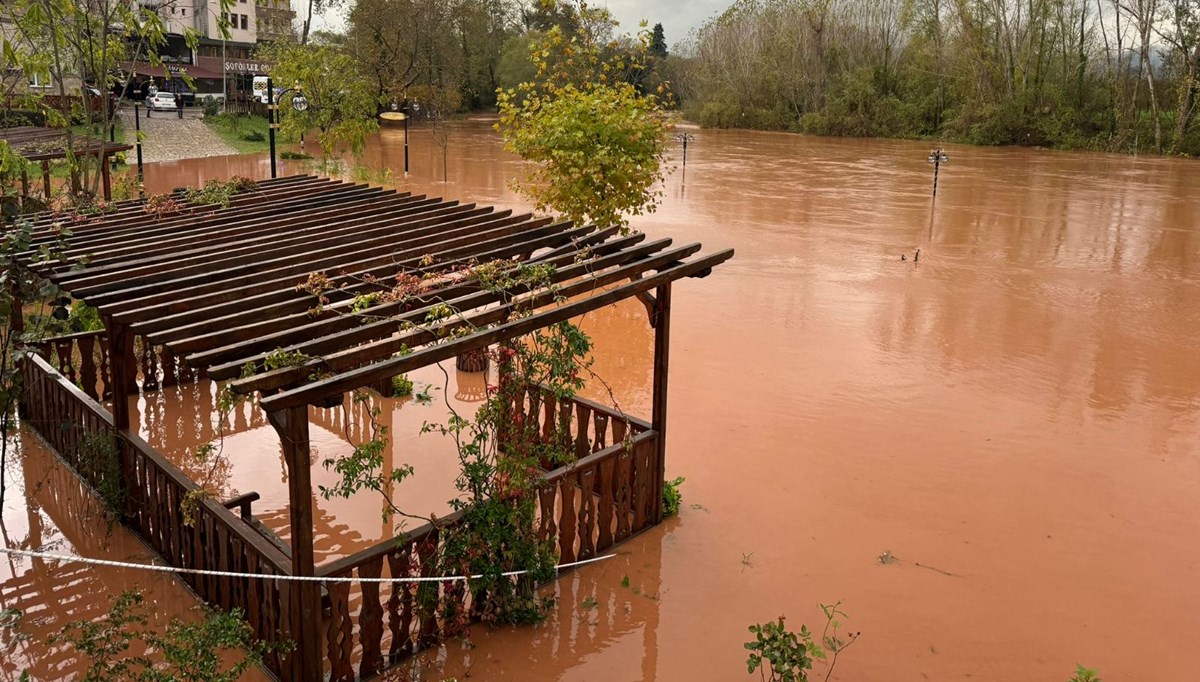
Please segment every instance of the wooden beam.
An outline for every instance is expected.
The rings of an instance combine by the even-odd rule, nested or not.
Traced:
[[[206,284],[133,299],[121,299],[107,304],[107,308],[119,321],[134,322],[223,302],[239,301],[244,309],[247,298],[269,293],[279,296],[293,297],[296,287],[308,273],[333,268],[358,275],[393,276],[399,271],[396,263],[417,262],[427,253],[439,258],[456,258],[476,253],[482,244],[503,245],[562,231],[567,224],[544,225],[546,221],[528,221],[526,215],[479,224],[472,218],[466,226],[473,229],[457,231],[455,239],[433,244],[424,239],[416,246],[405,244],[405,250],[389,251],[373,248],[360,250],[341,256],[356,259],[351,262],[333,263],[330,268],[316,266],[312,263],[255,273],[250,282],[240,286],[230,281]]]
[[[311,294],[297,292],[293,286],[286,289],[250,297],[232,302],[191,308],[179,313],[164,315],[132,324],[136,333],[149,335],[159,343],[171,343],[210,333],[214,328],[232,329],[250,325],[259,325],[259,335],[275,332],[293,325],[289,321],[293,313],[304,313],[306,319],[317,320],[330,316],[324,314],[309,318],[308,311],[313,307]],[[330,293],[331,301],[345,303],[355,295],[375,289],[358,280],[365,274],[360,272],[330,278],[339,291]],[[553,233],[531,240],[540,244],[560,244],[585,233],[593,228],[588,227]],[[465,264],[467,261],[452,260],[438,262],[435,268],[421,268],[419,261],[395,263],[396,270],[411,265],[414,273],[420,276],[428,272],[440,272],[445,268]],[[476,257],[481,261],[510,258],[518,247],[503,246],[492,250],[480,252]],[[592,234],[577,240],[582,244],[592,244]],[[608,243],[593,250],[598,253],[610,248]],[[630,235],[641,241],[645,235]]]
[[[505,296],[493,291],[480,290],[477,284],[467,282],[440,292],[432,291],[402,302],[382,305],[367,309],[360,315],[342,311],[327,319],[300,325],[270,334],[215,348],[211,345],[220,341],[213,337],[207,345],[212,349],[189,356],[189,363],[208,367],[211,378],[219,380],[235,377],[246,362],[259,363],[264,355],[251,355],[256,352],[265,353],[278,348],[294,349],[312,355],[347,348],[353,345],[394,334],[404,322],[422,322],[435,304],[444,303],[456,310],[466,311],[503,302]],[[644,258],[671,245],[671,239],[665,239],[568,266],[556,271],[549,280],[556,285],[612,267],[625,265],[639,258]],[[700,249],[699,243],[671,252],[670,257],[677,258],[682,254],[691,255]],[[660,256],[657,261],[635,264],[647,268],[670,259]],[[524,287],[509,292],[510,297],[526,293],[531,289]],[[593,285],[600,286],[595,280],[589,280]]]
[[[529,333],[601,308],[672,281],[715,266],[730,259],[734,254],[733,249],[727,249],[660,272],[655,275],[576,301],[484,330],[471,335],[444,342],[412,353],[348,371],[338,375],[262,398],[261,403],[264,409],[275,410],[302,405],[368,385],[386,376],[394,376],[456,356],[463,352],[480,348]]]
[[[683,254],[694,253],[700,249],[700,244],[694,244],[604,272],[590,273],[572,283],[551,289],[540,289],[523,298],[518,298],[473,314],[466,314],[451,318],[443,323],[399,333],[404,322],[417,323],[426,320],[438,305],[447,306],[453,310],[476,310],[484,308],[484,300],[496,300],[491,292],[485,291],[441,304],[431,305],[408,312],[398,318],[379,321],[299,345],[298,349],[305,353],[324,355],[297,367],[285,367],[234,380],[230,385],[236,392],[245,393],[281,388],[296,384],[312,374],[322,372],[346,372],[367,363],[389,357],[407,347],[412,348],[450,338],[458,331],[502,322],[518,311],[531,311],[558,301],[589,294],[613,283],[629,279],[631,275],[675,261]],[[223,366],[210,368],[210,376],[231,375],[241,367],[242,359]],[[189,357],[189,364],[201,364],[197,358]],[[469,352],[478,348],[466,348],[461,352]]]
[[[313,494],[311,484],[311,460],[307,406],[300,406],[267,413],[268,419],[280,437],[288,473],[292,568],[292,573],[297,576],[315,576],[313,512]],[[291,632],[295,645],[289,656],[298,657],[297,665],[292,666],[299,674],[298,680],[305,682],[321,682],[324,678],[321,654],[323,650],[320,623],[319,583],[305,581],[290,583],[291,603]]]
[[[665,448],[667,431],[668,379],[670,344],[670,325],[672,284],[668,282],[657,288],[655,299],[655,310],[653,327],[655,331],[654,345],[652,427],[657,433],[656,446],[655,485],[654,523],[661,522],[664,514],[663,501],[661,491],[665,479]]]

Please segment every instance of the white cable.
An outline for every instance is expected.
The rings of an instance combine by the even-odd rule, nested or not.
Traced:
[[[60,561],[162,572],[231,577],[304,582],[359,583],[404,583],[453,582],[483,578],[483,574],[468,576],[430,576],[379,578],[304,576],[260,574],[184,568],[177,568],[167,565],[144,564],[25,550],[4,548],[0,547],[0,554],[6,554],[47,560]],[[557,565],[556,570],[574,567],[610,559],[618,555],[614,553],[583,560]],[[531,571],[506,571],[500,576],[511,577],[525,574]]]

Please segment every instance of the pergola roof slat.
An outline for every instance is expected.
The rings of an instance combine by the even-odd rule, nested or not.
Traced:
[[[452,208],[456,202],[433,204],[427,201],[398,204],[388,210],[373,204],[366,208],[348,211],[341,216],[345,219],[333,224],[317,219],[300,221],[304,228],[288,232],[286,237],[270,234],[252,239],[229,242],[227,247],[211,247],[178,253],[176,257],[167,256],[169,267],[163,263],[164,256],[110,265],[107,272],[85,276],[91,269],[69,273],[75,276],[74,283],[82,292],[89,288],[118,282],[123,285],[135,285],[154,282],[165,276],[181,277],[223,268],[249,264],[311,251],[322,246],[343,244],[348,236],[395,235],[396,224],[376,222],[386,219],[396,219],[441,208]],[[64,275],[58,282],[70,281],[70,275]]]
[[[354,257],[376,252],[409,228],[435,226],[443,219],[453,217],[458,226],[469,226],[471,221],[483,218],[493,211],[491,207],[477,208],[472,204],[441,207],[407,218],[393,225],[394,234],[353,243],[357,250],[347,252],[342,246],[333,246],[306,252],[301,250],[266,260],[257,261],[250,267],[238,266],[141,284],[119,289],[107,286],[85,288],[78,291],[78,295],[85,298],[94,297],[96,306],[119,299],[132,298],[136,300],[172,300],[177,290],[190,289],[200,293],[206,288],[232,286],[252,283],[261,276],[296,274],[339,267]]]
[[[261,400],[269,412],[320,402],[343,392],[549,326],[688,277],[703,276],[733,255],[732,250],[702,255],[699,243],[675,247],[670,239],[652,240],[536,216],[307,176],[264,182],[233,195],[226,206],[197,204],[195,194],[171,193],[181,208],[174,215],[154,216],[142,201],[117,203],[116,209],[71,226],[66,261],[40,270],[69,293],[98,308],[115,338],[129,345],[135,332],[218,380],[232,379],[234,390],[273,392]],[[494,263],[511,278],[529,263],[550,266],[546,281],[512,285],[500,292],[475,276],[477,265]],[[264,360],[275,350],[298,351],[313,358],[297,366],[266,370]],[[46,214],[34,218],[39,243],[57,241],[63,217]],[[394,299],[361,299],[362,294],[389,290],[401,274],[422,282]],[[317,273],[324,277],[321,305],[301,286]],[[27,267],[35,263],[32,253],[21,256]],[[247,363],[253,368],[250,376],[238,377]]]
[[[351,370],[264,397],[260,404],[269,412],[313,403],[326,397],[374,384],[384,379],[439,362],[556,324],[651,290],[663,284],[707,271],[731,258],[735,252],[729,249],[681,264],[605,292],[493,327],[474,334],[431,346],[405,355]]]
[[[114,310],[126,307],[124,302],[109,306],[118,322],[125,323],[154,319],[162,315],[182,313],[203,306],[234,302],[236,307],[247,309],[250,301],[263,302],[283,300],[297,296],[296,285],[301,282],[294,276],[285,276],[247,286],[210,292],[180,292],[187,297],[163,303],[148,303],[132,302],[126,310]],[[386,253],[351,263],[343,267],[340,272],[356,278],[375,277],[394,277],[403,267],[412,267],[420,261],[420,256],[399,260],[395,253]],[[514,233],[508,229],[503,236],[490,239],[489,248],[522,242],[525,236],[541,236],[566,230],[570,223],[547,224],[548,220],[527,221],[521,227],[526,231]],[[440,253],[443,258],[457,258],[468,252],[475,253],[468,246]],[[495,221],[479,228],[490,228],[496,225],[517,224],[523,222],[526,216]],[[437,253],[436,246],[431,246],[426,253]],[[480,238],[487,239],[486,234],[481,231]],[[462,243],[462,237],[454,242]]]
[[[200,306],[177,313],[155,317],[132,324],[135,333],[147,335],[157,343],[167,343],[209,332],[213,328],[230,328],[245,325],[257,319],[268,325],[276,325],[281,316],[308,311],[312,306],[312,297],[292,287],[253,296],[237,301]],[[539,248],[544,246],[577,243],[581,248],[594,244],[601,233],[588,226],[555,233],[527,241],[518,246],[508,245],[478,254],[480,260],[507,259],[525,251],[530,245]],[[370,290],[369,285],[358,279],[370,273],[360,272],[347,275],[337,275],[331,278],[338,290],[329,294],[331,299],[350,300],[354,295]],[[456,265],[455,261],[439,261],[438,267]],[[427,271],[418,267],[415,272],[422,274]],[[633,235],[641,240],[644,235]]]
[[[457,310],[468,310],[504,303],[502,295],[466,283],[450,289],[439,296],[418,295],[408,300],[368,308],[359,315],[341,314],[322,321],[305,324],[240,343],[229,344],[187,358],[189,362],[209,367],[210,375],[218,379],[233,378],[246,362],[260,362],[264,356],[249,354],[276,349],[295,350],[311,355],[340,351],[393,334],[397,331],[397,324],[420,322],[436,304],[444,303]],[[576,283],[546,294],[550,300],[557,296],[572,296],[586,290],[587,286],[599,287],[675,261],[699,251],[698,243],[652,258],[648,256],[671,246],[671,239],[665,239],[634,247],[604,257],[575,264],[556,271],[549,279],[557,285],[577,278],[588,277],[583,283]],[[593,272],[615,266],[624,266],[638,258],[646,259],[609,273]],[[528,287],[511,291],[514,295],[529,292]],[[414,304],[420,307],[403,311],[404,306]]]
[[[129,216],[135,223],[112,231],[80,232],[78,228],[74,229],[69,243],[68,256],[76,254],[91,256],[106,253],[102,249],[118,252],[133,252],[145,245],[159,245],[164,238],[175,240],[191,238],[201,243],[220,242],[229,236],[243,233],[246,227],[256,228],[260,231],[269,230],[271,224],[319,207],[353,200],[364,201],[395,194],[375,187],[366,189],[348,186],[334,191],[304,191],[301,196],[266,197],[249,208],[241,208],[232,204],[227,208],[214,204],[196,205],[189,207],[189,212],[161,217],[149,230],[144,224],[149,217],[144,210],[140,216]]]

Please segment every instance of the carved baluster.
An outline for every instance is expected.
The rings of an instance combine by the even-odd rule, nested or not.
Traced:
[[[99,396],[97,390],[98,380],[97,371],[94,354],[95,354],[96,336],[83,336],[78,339],[80,355],[80,385],[85,394],[96,400]]]
[[[393,665],[411,654],[413,646],[411,633],[413,596],[410,584],[405,582],[394,582],[387,606],[389,616],[388,621],[391,637],[391,643],[389,651],[389,663]],[[389,570],[392,577],[409,577],[412,573],[410,549],[406,547],[403,551],[389,553],[388,558]]]
[[[557,527],[555,523],[555,503],[557,491],[557,482],[543,484],[538,490],[538,494],[540,505],[540,513],[538,533],[539,541],[553,541],[556,537]]]
[[[611,421],[612,432],[613,436],[613,445],[625,442],[628,424],[625,420],[614,418]]]
[[[595,553],[595,547],[593,537],[593,530],[595,523],[595,502],[593,491],[596,475],[596,470],[594,466],[590,466],[576,474],[581,497],[579,520],[579,532],[580,540],[579,559],[590,559]]]
[[[111,370],[109,362],[109,345],[107,335],[100,338],[100,365],[99,369],[101,384],[101,397],[106,400],[112,397],[112,379]]]
[[[59,371],[66,376],[71,383],[77,383],[77,374],[75,369],[73,360],[74,346],[71,340],[54,340],[54,348],[57,358]]]
[[[631,500],[632,496],[632,467],[633,453],[628,450],[621,450],[616,459],[616,472],[615,489],[617,520],[616,541],[621,541],[630,535],[630,518],[632,510]]]
[[[156,353],[153,344],[149,339],[142,338],[142,353],[141,364],[143,376],[142,388],[145,390],[152,390],[158,388],[157,365]]]
[[[418,585],[418,594],[417,603],[419,626],[418,647],[423,648],[435,645],[439,638],[437,617],[438,607],[438,584],[425,582]],[[435,528],[429,532],[421,542],[418,552],[420,557],[421,576],[433,577],[437,570],[436,556],[439,539],[439,531]]]
[[[604,551],[613,545],[613,517],[616,492],[614,488],[614,471],[618,454],[614,457],[608,457],[599,463],[599,502],[598,521],[599,529],[597,551]]]
[[[326,584],[328,596],[329,610],[326,633],[327,652],[331,674],[330,681],[335,682],[354,682],[354,674],[352,664],[352,651],[353,647],[352,624],[349,613],[349,600],[350,584],[345,582],[331,582]]]
[[[581,403],[575,403],[576,417],[576,423],[577,429],[575,445],[576,450],[575,454],[577,458],[582,458],[591,452],[591,443],[588,437],[588,430],[591,419],[592,409]]]
[[[562,500],[559,537],[560,553],[560,558],[563,563],[569,563],[575,561],[576,555],[575,546],[577,522],[575,503],[575,496],[576,486],[572,476],[561,478],[558,483],[561,489]]]
[[[607,438],[609,419],[608,415],[597,410],[594,414],[595,436],[591,452],[597,452],[608,446],[608,438]]]
[[[162,378],[161,383],[162,387],[168,387],[178,384],[176,361],[174,354],[168,347],[164,345],[161,352]]]
[[[383,661],[381,648],[383,632],[383,610],[380,600],[380,583],[366,581],[361,583],[362,606],[359,615],[360,642],[362,649],[362,659],[360,667],[360,676],[364,679],[383,670]],[[359,576],[364,579],[380,577],[383,563],[383,556],[365,562],[358,568]]]

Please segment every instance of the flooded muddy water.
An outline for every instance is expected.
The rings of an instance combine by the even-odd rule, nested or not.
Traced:
[[[421,679],[720,681],[744,678],[748,625],[786,615],[792,628],[821,626],[819,603],[843,602],[847,628],[863,636],[840,657],[834,680],[897,682],[950,679],[1064,681],[1081,662],[1111,681],[1190,682],[1200,677],[1200,457],[1200,165],[1193,161],[952,146],[932,203],[928,147],[920,143],[825,139],[780,134],[703,130],[689,147],[688,166],[669,177],[661,210],[634,223],[651,234],[738,252],[708,279],[681,281],[674,294],[667,474],[686,477],[682,514],[619,548],[618,557],[565,575],[557,582],[558,606],[546,625],[474,633],[471,648],[455,641],[420,658]],[[426,129],[412,133],[413,174],[402,178],[403,132],[387,129],[367,149],[366,164],[392,170],[401,189],[489,204],[528,206],[508,185],[521,169],[485,121],[454,126],[443,183],[441,155]],[[596,345],[596,367],[626,411],[649,416],[652,338],[642,306],[633,300],[583,320]],[[248,412],[229,424],[227,490],[262,492],[255,511],[286,532],[286,489],[275,435]],[[418,475],[401,496],[419,508],[443,504],[453,471],[447,448],[415,433],[421,422],[445,414],[439,398],[430,406],[390,400],[394,460],[415,464]],[[353,551],[383,538],[379,503],[317,499],[321,561]],[[260,155],[148,165],[146,182],[151,192],[230,175],[266,176],[268,165]],[[155,419],[180,393],[141,400],[145,438],[178,459],[206,438],[208,397],[194,396],[198,428]],[[317,451],[347,447],[336,423],[313,410]],[[466,405],[477,388],[452,370],[445,391]],[[436,367],[417,380],[443,386]],[[297,162],[283,162],[284,173],[304,170]]]

